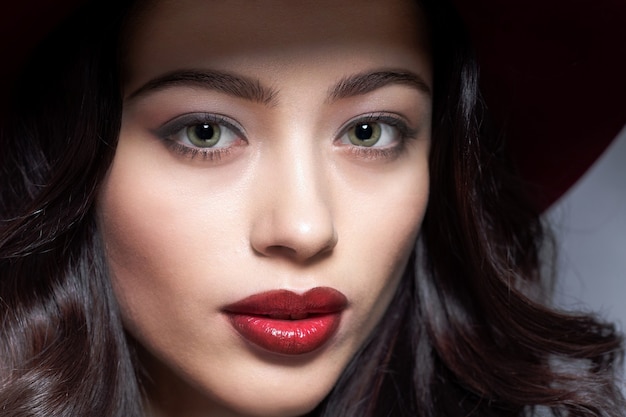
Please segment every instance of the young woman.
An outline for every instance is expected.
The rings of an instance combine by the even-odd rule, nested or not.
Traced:
[[[89,5],[50,36],[26,66],[6,111],[2,134],[0,285],[2,339],[0,343],[0,416],[519,416],[539,413],[574,416],[622,416],[624,405],[613,372],[623,346],[613,328],[588,317],[561,314],[542,305],[539,258],[544,235],[536,212],[524,203],[499,142],[488,135],[488,121],[478,90],[477,68],[460,21],[450,7],[439,1],[212,2],[151,0],[130,5]]]

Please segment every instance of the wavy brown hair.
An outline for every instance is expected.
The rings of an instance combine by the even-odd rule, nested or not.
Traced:
[[[526,416],[541,413],[557,416],[623,416],[625,407],[614,375],[621,364],[622,340],[613,327],[586,315],[567,314],[550,309],[530,295],[542,291],[539,256],[546,239],[539,215],[528,206],[507,160],[505,143],[490,131],[490,123],[478,89],[478,70],[466,33],[454,10],[441,0],[420,1],[430,25],[435,73],[433,134],[431,160],[431,194],[419,241],[393,301],[373,334],[345,370],[335,388],[310,416],[386,416],[403,417]],[[23,72],[0,130],[0,412],[0,416],[75,416],[138,417],[142,415],[141,375],[132,344],[124,332],[110,284],[94,218],[94,201],[114,154],[122,111],[119,67],[120,36],[129,4],[116,5],[90,4],[63,25],[41,45]]]

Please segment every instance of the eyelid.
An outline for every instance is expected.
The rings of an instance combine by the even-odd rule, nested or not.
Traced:
[[[417,136],[418,132],[418,129],[412,128],[406,118],[397,114],[389,112],[378,112],[374,113],[370,113],[357,116],[351,119],[342,126],[336,135],[337,140],[343,137],[351,128],[360,123],[370,123],[375,122],[389,125],[397,129],[400,133],[401,139],[413,138]]]
[[[220,124],[231,130],[241,138],[245,140],[246,136],[245,131],[241,125],[231,118],[224,115],[214,113],[194,112],[179,115],[167,121],[153,131],[154,134],[160,138],[165,139],[170,138],[183,129],[192,125],[207,123],[210,124]]]

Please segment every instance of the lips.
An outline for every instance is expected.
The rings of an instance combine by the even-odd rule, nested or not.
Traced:
[[[347,299],[342,293],[334,289],[326,287],[316,287],[302,294],[297,294],[287,290],[277,290],[256,294],[225,307],[224,310],[235,330],[248,341],[271,352],[289,355],[298,355],[311,352],[323,346],[335,333],[339,325],[342,311],[347,307]]]

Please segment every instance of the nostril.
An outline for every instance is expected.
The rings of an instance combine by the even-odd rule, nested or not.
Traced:
[[[289,259],[301,262],[307,261],[308,262],[321,259],[330,255],[335,245],[329,241],[329,244],[324,246],[315,246],[301,247],[297,249],[288,246],[278,245],[267,246],[262,252],[263,255],[267,257],[272,257]]]
[[[296,250],[292,248],[286,246],[276,245],[268,246],[264,251],[265,256],[275,256],[280,257],[295,258],[297,254]]]

